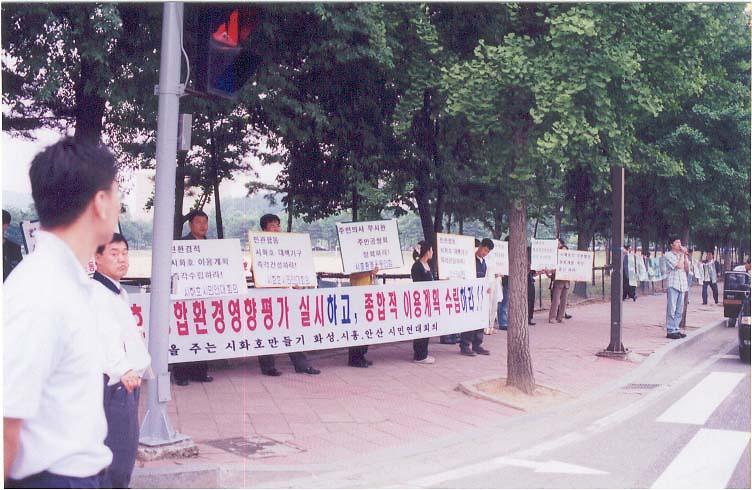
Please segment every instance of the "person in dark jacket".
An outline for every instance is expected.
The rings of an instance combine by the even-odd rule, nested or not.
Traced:
[[[413,257],[415,261],[411,269],[411,277],[414,282],[431,281],[436,279],[429,265],[429,261],[433,258],[433,252],[432,247],[427,241],[420,241],[416,246],[413,252]],[[413,339],[414,362],[420,364],[432,364],[436,361],[433,357],[428,355],[428,347],[430,338],[426,338]]]
[[[5,210],[2,211],[3,217],[3,283],[13,269],[21,262],[22,258],[21,248],[19,245],[5,237],[11,221],[11,216],[9,212]]]
[[[462,331],[460,343],[460,354],[468,356],[475,356],[476,354],[485,355],[490,355],[490,351],[484,349],[481,345],[483,341],[484,333],[484,328],[479,329],[463,332]],[[477,249],[475,254],[476,278],[486,278],[487,268],[485,258],[495,246],[492,239],[484,238]]]
[[[185,386],[189,384],[189,381],[208,382],[212,382],[214,378],[208,375],[208,361],[191,362],[177,363],[173,364],[173,374],[176,384],[180,386]],[[190,212],[188,221],[190,232],[181,238],[181,240],[202,240],[207,238],[208,226],[208,217],[205,212],[199,210]]]

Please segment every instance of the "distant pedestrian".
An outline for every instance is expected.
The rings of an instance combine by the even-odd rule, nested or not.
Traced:
[[[738,272],[745,272],[749,273],[750,271],[750,259],[747,259],[744,263],[734,267],[733,271]]]
[[[105,444],[111,449],[113,456],[107,475],[112,488],[128,488],[135,463],[139,434],[138,410],[142,378],[149,368],[151,360],[142,335],[137,326],[130,308],[130,298],[119,281],[128,273],[129,261],[128,241],[120,234],[116,232],[109,243],[98,248],[95,255],[96,271],[92,279],[100,284],[95,289],[95,296],[98,300],[99,332],[105,357],[104,405],[108,428]]]
[[[7,488],[99,488],[103,483],[103,472],[111,462],[112,454],[104,443],[108,431],[103,406],[103,358],[99,341],[93,289],[99,286],[86,275],[86,266],[99,245],[110,240],[120,212],[120,193],[116,182],[117,164],[111,152],[104,146],[66,137],[37,154],[31,163],[29,173],[33,198],[41,226],[35,250],[9,276],[3,287],[3,345],[4,465]]]
[[[689,300],[691,289],[694,279],[694,266],[692,258],[693,253],[693,249],[687,249],[685,254],[685,258],[687,266],[687,292],[684,296],[684,306],[680,323],[680,330],[686,330],[686,319],[688,310]]]
[[[433,258],[433,250],[431,245],[425,241],[420,241],[413,250],[413,255],[414,263],[411,269],[411,277],[414,282],[434,281],[436,279],[434,274],[429,265],[430,260]],[[433,364],[435,361],[434,357],[428,355],[428,347],[430,339],[426,337],[413,340],[414,362],[420,364]]]
[[[22,260],[22,254],[20,246],[6,237],[7,231],[11,222],[11,216],[9,212],[5,210],[2,211],[3,221],[3,283],[11,272]]]
[[[629,245],[624,245],[624,254],[622,259],[623,273],[623,300],[627,299],[628,297],[633,299],[633,302],[636,301],[636,264],[634,260],[634,255]]]
[[[549,270],[547,274],[551,281],[550,286],[552,294],[552,299],[549,314],[548,322],[553,324],[555,319],[557,323],[562,323],[565,317],[566,313],[567,300],[568,296],[568,291],[570,287],[570,281],[560,280],[556,279],[556,270]],[[563,240],[559,239],[558,249],[566,249],[568,248]]]
[[[684,308],[684,295],[686,295],[688,290],[687,277],[687,264],[686,249],[682,247],[680,238],[672,238],[671,245],[671,250],[665,254],[665,261],[668,273],[666,326],[667,332],[667,338],[674,339],[686,338],[686,334],[680,332],[679,326]]]
[[[703,285],[702,290],[702,304],[706,305],[708,302],[708,287],[712,290],[713,297],[715,304],[718,304],[719,296],[718,292],[716,263],[713,252],[706,252],[705,256],[705,260],[702,261],[701,266],[702,275],[700,279]]]
[[[213,377],[208,375],[208,361],[196,361],[190,362],[173,363],[172,370],[175,381],[178,386],[184,386],[188,385],[190,381],[205,382],[209,383],[213,381]],[[203,210],[193,210],[188,216],[189,233],[182,237],[181,240],[203,240],[207,239],[208,227],[208,216]]]
[[[484,332],[484,328],[472,330],[460,333],[460,354],[468,356],[475,356],[476,354],[485,355],[490,355],[490,351],[482,347]],[[486,278],[487,266],[485,258],[494,247],[493,241],[488,238],[484,238],[476,250],[475,256],[476,278]]]

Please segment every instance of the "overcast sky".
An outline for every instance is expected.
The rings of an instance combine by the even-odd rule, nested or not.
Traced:
[[[35,132],[37,140],[31,141],[12,137],[7,133],[2,131],[2,169],[1,188],[3,192],[10,191],[31,195],[31,190],[28,175],[29,165],[34,156],[45,147],[55,142],[61,137],[60,133],[50,130],[40,130]],[[124,201],[132,216],[142,219],[150,218],[150,213],[146,213],[142,208],[152,191],[153,183],[149,178],[154,175],[154,171],[138,171],[135,177],[135,186],[126,197]],[[244,184],[252,178],[242,175],[237,175],[234,181],[225,181],[219,186],[223,197],[243,197],[246,192]],[[266,183],[273,183],[279,170],[279,166],[263,166],[256,164],[254,168],[259,174],[260,180]],[[193,203],[193,199],[187,199],[185,203],[187,211]]]

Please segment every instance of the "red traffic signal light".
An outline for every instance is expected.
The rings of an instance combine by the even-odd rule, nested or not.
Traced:
[[[222,4],[188,4],[191,9],[191,34],[194,39],[194,53],[192,63],[196,68],[194,84],[196,90],[215,96],[232,98],[253,75],[261,61],[261,56],[254,52],[251,39],[260,21],[260,9],[246,5]]]

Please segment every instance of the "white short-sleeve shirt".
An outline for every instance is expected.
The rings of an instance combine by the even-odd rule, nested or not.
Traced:
[[[93,284],[69,247],[56,235],[39,231],[36,248],[12,273],[4,284],[3,309],[4,418],[22,419],[19,450],[7,477],[21,479],[45,470],[64,476],[85,477],[97,474],[111,463],[112,453],[104,444],[107,428],[103,407],[103,360],[97,334],[92,295]]]

